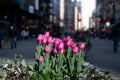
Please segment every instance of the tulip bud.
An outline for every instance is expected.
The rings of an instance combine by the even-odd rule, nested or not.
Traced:
[[[58,46],[59,49],[63,49],[64,47],[64,43],[62,41]]]
[[[50,53],[50,49],[49,46],[45,46],[45,51],[46,53]]]
[[[73,42],[71,38],[70,40],[67,41],[67,46],[72,46]]]
[[[43,43],[46,44],[47,42],[47,37],[45,36],[43,36]]]
[[[51,35],[50,34],[49,32],[46,32],[45,35],[47,38]]]
[[[53,37],[48,37],[48,42],[50,42],[51,44],[52,38]]]
[[[37,41],[38,43],[42,41],[43,39],[43,38],[42,34],[39,34],[37,38]]]
[[[44,58],[43,56],[40,56],[39,59],[40,62],[43,62]]]
[[[84,49],[85,48],[85,44],[86,43],[82,42],[78,45],[79,49]]]
[[[78,51],[78,47],[74,47],[73,50],[74,53],[77,53]]]
[[[56,55],[58,52],[56,46],[53,51]]]

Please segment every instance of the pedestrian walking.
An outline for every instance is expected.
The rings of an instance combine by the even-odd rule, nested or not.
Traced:
[[[27,30],[22,30],[21,32],[21,36],[23,40],[24,40],[28,39],[29,33],[29,31]]]
[[[2,28],[0,28],[0,49],[2,49],[2,42],[4,39],[4,32]]]
[[[18,47],[17,46],[17,32],[12,25],[11,28],[8,33],[10,40],[11,49]]]
[[[119,41],[120,39],[120,34],[118,26],[119,26],[117,23],[116,25],[112,27],[112,32],[111,36],[112,34],[113,46],[113,50],[114,52],[118,52]]]

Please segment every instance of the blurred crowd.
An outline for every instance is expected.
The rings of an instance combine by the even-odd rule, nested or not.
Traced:
[[[118,52],[118,48],[120,45],[120,24],[114,24],[116,25],[112,25],[111,27],[100,27],[99,29],[95,29],[95,28],[89,30],[89,37],[95,38],[104,39],[112,40],[113,42],[113,50],[114,52]]]
[[[13,49],[17,47],[17,40],[25,40],[33,38],[35,38],[39,35],[37,34],[43,34],[47,31],[49,31],[51,35],[52,36],[57,37],[61,37],[61,32],[62,34],[61,29],[57,24],[52,25],[54,24],[51,23],[43,23],[45,24],[30,26],[31,25],[27,25],[21,26],[21,28],[16,27],[18,26],[13,25],[1,26],[0,24],[0,48],[1,50],[4,45],[9,45],[11,49]]]
[[[118,25],[116,25],[112,27],[100,27],[99,29],[93,28],[88,29],[87,31],[81,30],[82,31],[77,31],[71,30],[71,32],[68,32],[68,31],[67,27],[63,27],[57,26],[60,24],[45,23],[43,23],[39,25],[34,25],[36,26],[32,27],[28,25],[21,26],[23,27],[20,29],[19,29],[14,25],[11,26],[11,24],[7,29],[6,31],[4,28],[0,27],[0,50],[5,43],[7,41],[11,48],[12,49],[17,47],[17,42],[15,41],[20,40],[26,40],[31,38],[35,38],[39,35],[37,34],[43,34],[47,31],[49,31],[51,35],[51,36],[60,38],[64,38],[64,37],[69,35],[73,38],[74,38],[79,41],[80,40],[85,39],[80,37],[93,38],[107,39],[112,40],[114,41],[114,38],[117,37],[118,39],[117,43],[115,41],[115,45],[116,44],[119,44],[120,36],[120,28],[117,28]]]

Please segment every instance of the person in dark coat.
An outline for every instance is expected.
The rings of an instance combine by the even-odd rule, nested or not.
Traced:
[[[4,38],[4,30],[3,32],[2,28],[0,28],[0,49],[2,49],[2,41]]]
[[[13,30],[13,26],[11,26],[11,28],[8,33],[10,40],[11,49],[18,47],[17,46],[17,32],[14,28]]]
[[[113,50],[114,52],[118,52],[119,41],[120,39],[120,34],[118,26],[118,24],[114,25],[116,26],[113,26],[112,30],[112,34],[110,35],[112,35],[113,45]]]

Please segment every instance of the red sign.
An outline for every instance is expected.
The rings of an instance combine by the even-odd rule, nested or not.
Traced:
[[[60,22],[63,22],[63,20],[64,19],[60,18]]]
[[[80,18],[78,18],[78,21],[82,21],[82,19]]]
[[[101,20],[101,18],[98,18],[98,22],[102,21]]]

